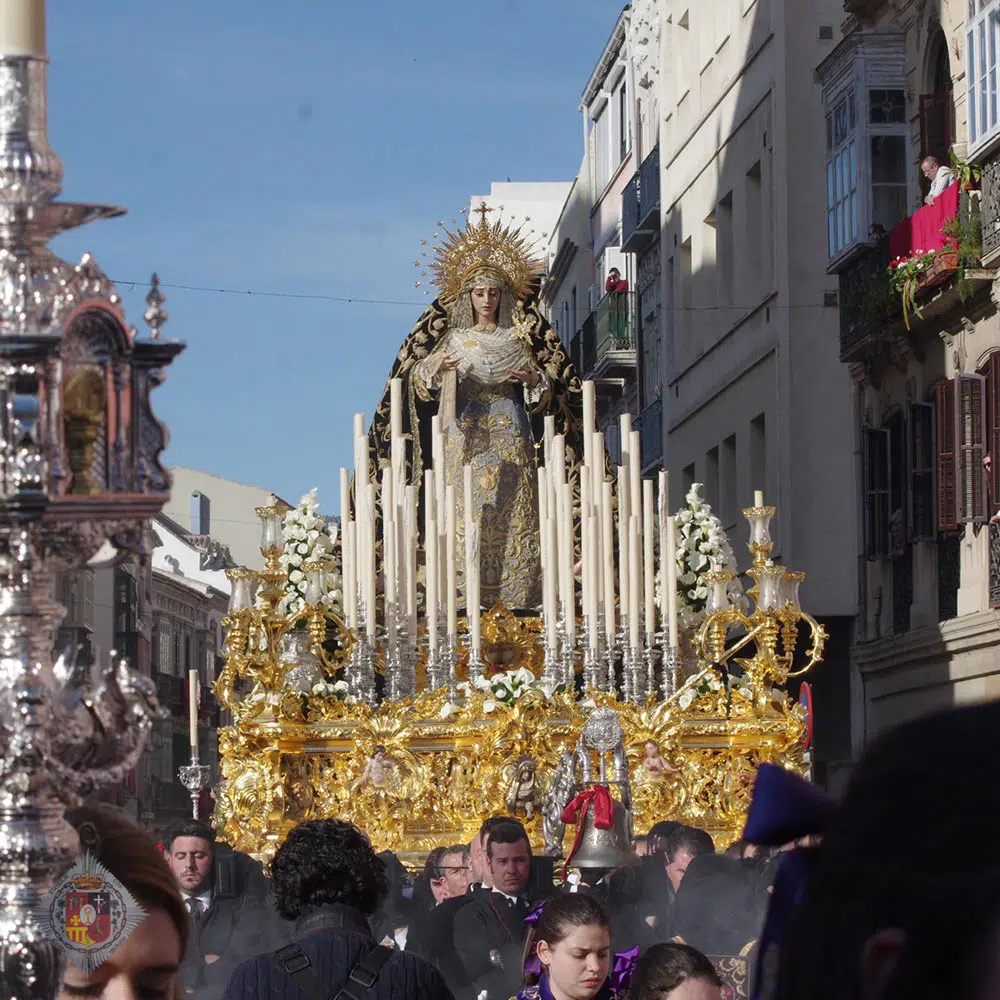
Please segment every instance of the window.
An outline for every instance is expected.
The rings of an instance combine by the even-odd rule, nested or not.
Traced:
[[[696,469],[693,463],[684,468],[682,472],[682,484],[685,497],[696,481]]]
[[[610,178],[611,168],[610,164],[611,154],[610,148],[611,142],[611,113],[606,102],[593,121],[595,176],[595,185],[594,194],[595,198],[600,197]]]
[[[161,672],[168,674],[172,674],[176,673],[172,653],[174,647],[172,637],[168,629],[164,629],[161,625],[159,636],[159,668]]]
[[[936,385],[938,521],[938,531],[955,531],[965,524],[983,524],[988,520],[987,505],[987,479],[984,466],[987,436],[987,379],[981,375],[961,373]]]
[[[870,138],[871,193],[872,203],[872,224],[887,232],[907,217],[908,190],[907,185],[907,137],[900,135],[877,135]]]
[[[733,203],[732,192],[727,192],[719,202],[716,213],[717,262],[719,279],[719,298],[722,305],[731,306],[734,301],[733,291],[735,250],[734,246]],[[730,322],[728,317],[723,325],[728,329]]]
[[[856,106],[854,90],[848,90],[826,117],[826,150],[828,245],[829,255],[832,259],[858,238],[857,172],[856,151]]]
[[[910,487],[909,494],[908,533],[912,541],[929,541],[935,538],[934,498],[934,406],[928,403],[911,402],[908,407],[907,419],[908,441],[908,475]]]
[[[1000,4],[995,0],[969,0],[966,23],[967,36],[966,40],[968,116],[968,131],[970,148],[974,152],[999,134],[997,76],[998,48],[1000,48]]]
[[[630,130],[629,121],[630,117],[627,100],[626,85],[624,78],[618,90],[618,118],[619,136],[618,163],[623,162],[630,150]]]
[[[990,469],[987,478],[990,513],[994,513],[1000,505],[1000,352],[995,352],[989,355],[984,373],[987,381],[987,447],[990,458]]]
[[[757,161],[745,174],[745,212],[746,216],[744,230],[746,242],[743,257],[743,262],[746,269],[748,286],[748,303],[758,300],[762,293],[761,281],[763,276],[763,264],[760,241],[764,237],[763,194],[761,162]]]
[[[731,435],[723,441],[720,458],[719,515],[724,527],[728,530],[735,527],[738,520],[739,500],[737,470],[737,442],[736,435]]]
[[[862,455],[864,510],[863,540],[865,557],[870,560],[887,556],[889,552],[890,501],[889,490],[889,429],[865,425],[862,429]]]
[[[706,500],[713,510],[717,512],[719,508],[719,486],[720,460],[719,449],[717,446],[710,449],[706,454],[705,489]]]

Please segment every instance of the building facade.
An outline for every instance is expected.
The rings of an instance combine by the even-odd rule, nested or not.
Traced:
[[[1000,695],[1000,674],[994,657],[1000,601],[1000,546],[994,517],[1000,497],[1000,334],[994,286],[1000,254],[1000,121],[995,80],[1000,23],[998,0],[942,0],[941,4],[846,1],[842,41],[819,67],[826,124],[827,167],[814,177],[815,193],[827,192],[829,262],[840,283],[840,353],[853,381],[859,520],[857,563],[860,598],[856,636],[854,708],[856,733],[869,737],[898,722],[929,710]],[[927,206],[928,180],[920,168],[928,155],[947,165],[951,153],[982,172],[982,191],[960,191]],[[905,315],[900,292],[888,280],[890,261],[943,244],[942,233],[953,237],[955,251],[934,261],[933,271],[919,278]]]
[[[606,437],[609,454],[617,461],[621,453],[619,414],[639,412],[639,396],[636,378],[638,331],[633,262],[622,250],[622,193],[632,174],[634,159],[634,84],[629,73],[627,39],[632,13],[628,6],[621,12],[582,94],[579,110],[583,116],[585,142],[582,166],[549,240],[549,271],[542,302],[551,323],[558,329],[582,378],[594,381],[597,392],[597,420]],[[628,291],[608,291],[608,278],[614,268],[628,284]]]

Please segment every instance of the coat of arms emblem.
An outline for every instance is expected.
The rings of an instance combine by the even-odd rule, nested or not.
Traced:
[[[147,915],[118,879],[87,852],[50,889],[37,915],[44,933],[51,930],[52,939],[68,958],[87,973],[94,971],[121,945]]]

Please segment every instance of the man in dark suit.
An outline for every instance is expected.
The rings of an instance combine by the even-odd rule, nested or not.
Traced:
[[[287,941],[289,935],[267,898],[267,891],[259,865],[250,858],[223,845],[215,845],[214,830],[201,822],[190,820],[175,823],[165,831],[163,838],[164,857],[174,874],[192,919],[192,929],[181,969],[186,997],[196,1000],[220,1000],[231,973],[240,962],[263,949],[276,937]]]
[[[234,970],[224,1000],[331,1000],[352,978],[360,976],[371,985],[365,996],[371,1000],[454,1000],[440,973],[422,959],[402,951],[377,948],[368,921],[389,889],[385,863],[375,855],[366,836],[349,823],[333,819],[303,822],[291,831],[270,864],[275,904],[281,917],[295,924],[295,942],[247,961]]]
[[[498,824],[490,831],[486,847],[486,857],[492,889],[477,892],[461,911],[461,919],[455,922],[454,943],[458,957],[472,982],[467,992],[473,997],[485,990],[490,997],[510,997],[516,993],[521,983],[522,955],[528,929],[523,921],[532,908],[528,893],[532,867],[531,847],[523,826],[515,820]]]

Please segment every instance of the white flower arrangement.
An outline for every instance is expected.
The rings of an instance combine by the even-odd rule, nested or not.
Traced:
[[[708,597],[708,573],[714,570],[724,570],[733,573],[733,579],[728,586],[730,602],[739,606],[745,600],[738,576],[738,565],[727,535],[721,522],[701,495],[703,485],[695,482],[685,498],[686,506],[680,509],[675,516],[676,541],[675,545],[678,589],[678,614],[681,627],[694,630],[700,623]],[[657,588],[660,582],[657,576]]]
[[[331,563],[338,532],[336,524],[327,525],[319,511],[318,490],[314,488],[300,499],[300,503],[285,514],[283,525],[284,548],[280,558],[281,567],[287,575],[283,598],[279,604],[279,612],[292,616],[305,609],[306,576],[301,567],[310,562],[325,560]],[[340,573],[332,567],[326,574],[326,591],[321,602],[331,610],[342,612],[342,594]]]
[[[468,697],[475,689],[487,695],[483,703],[483,711],[488,714],[494,711],[500,706],[512,707],[518,700],[529,692],[540,693],[546,702],[551,702],[555,694],[560,693],[565,689],[565,685],[558,685],[536,678],[530,670],[523,668],[495,674],[489,677],[481,676],[474,683],[464,682],[457,687]],[[456,710],[457,706],[447,704],[442,711],[442,717],[446,718]]]
[[[683,691],[678,698],[678,706],[683,710],[687,710],[697,697],[719,692],[724,689],[724,684],[713,670],[694,684]]]
[[[357,698],[349,693],[349,687],[346,681],[341,680],[333,682],[322,680],[314,684],[310,692],[311,696],[330,698],[349,704],[356,704]]]

